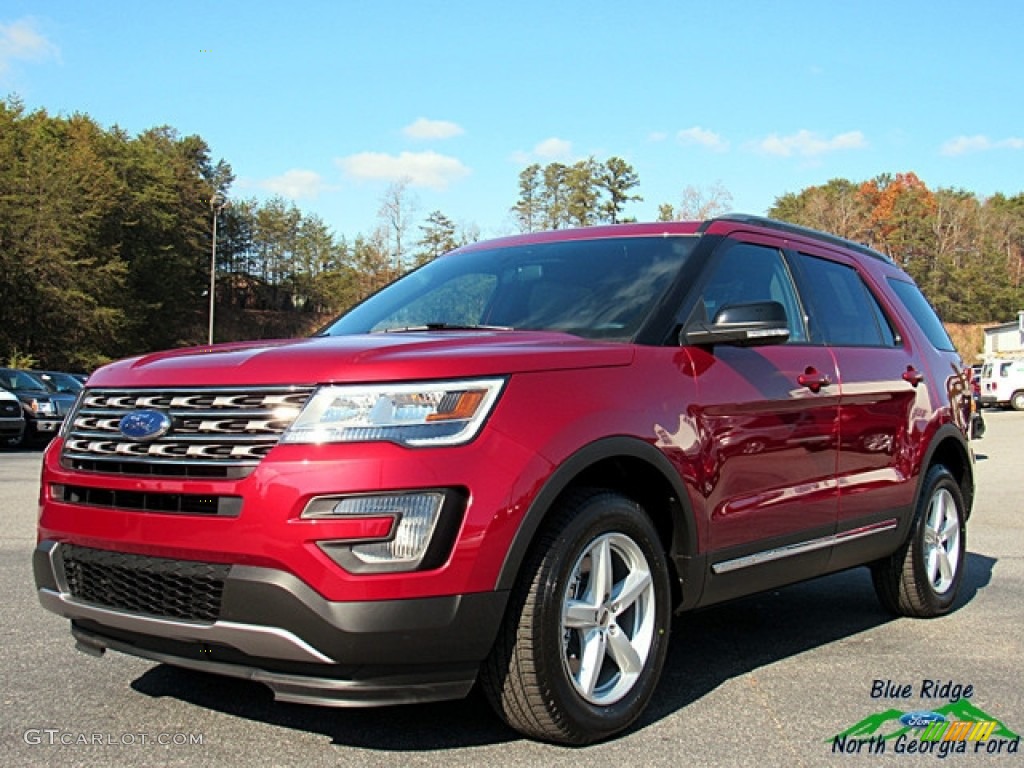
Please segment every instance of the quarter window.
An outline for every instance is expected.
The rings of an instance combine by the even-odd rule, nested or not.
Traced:
[[[890,279],[889,281],[897,297],[918,324],[930,342],[937,350],[948,351],[955,351],[954,346],[939,318],[924,296],[915,284],[897,279]]]

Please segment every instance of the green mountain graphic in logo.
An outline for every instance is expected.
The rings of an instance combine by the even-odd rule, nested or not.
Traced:
[[[866,738],[877,736],[884,740],[890,740],[919,729],[903,725],[899,719],[908,713],[895,709],[888,709],[865,718],[826,741],[845,737],[852,738]],[[968,699],[960,699],[954,702],[928,710],[944,716],[948,720],[973,721],[995,721],[998,725],[989,738],[1017,739],[1019,735],[1007,727],[1004,723],[975,706]]]

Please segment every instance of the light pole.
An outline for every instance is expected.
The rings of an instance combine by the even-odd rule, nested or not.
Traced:
[[[212,219],[212,239],[210,269],[209,302],[209,313],[208,344],[212,345],[214,340],[215,281],[216,276],[217,223],[219,214],[228,203],[226,197],[217,191],[210,199],[210,204]]]

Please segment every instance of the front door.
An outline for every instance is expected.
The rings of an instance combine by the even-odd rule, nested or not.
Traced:
[[[816,571],[827,561],[830,536],[834,534],[838,511],[836,475],[838,456],[839,373],[832,353],[825,345],[810,343],[802,305],[783,254],[767,242],[728,241],[718,248],[694,310],[711,320],[724,305],[777,300],[786,310],[791,333],[788,343],[775,346],[690,348],[698,390],[693,416],[706,458],[702,471],[704,521],[707,526],[712,581],[708,588],[729,591],[731,576],[758,566],[766,586],[793,580],[793,573]]]

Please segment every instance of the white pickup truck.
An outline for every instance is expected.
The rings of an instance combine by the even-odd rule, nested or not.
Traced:
[[[25,419],[20,401],[15,395],[0,387],[0,449],[20,445],[25,429]]]

